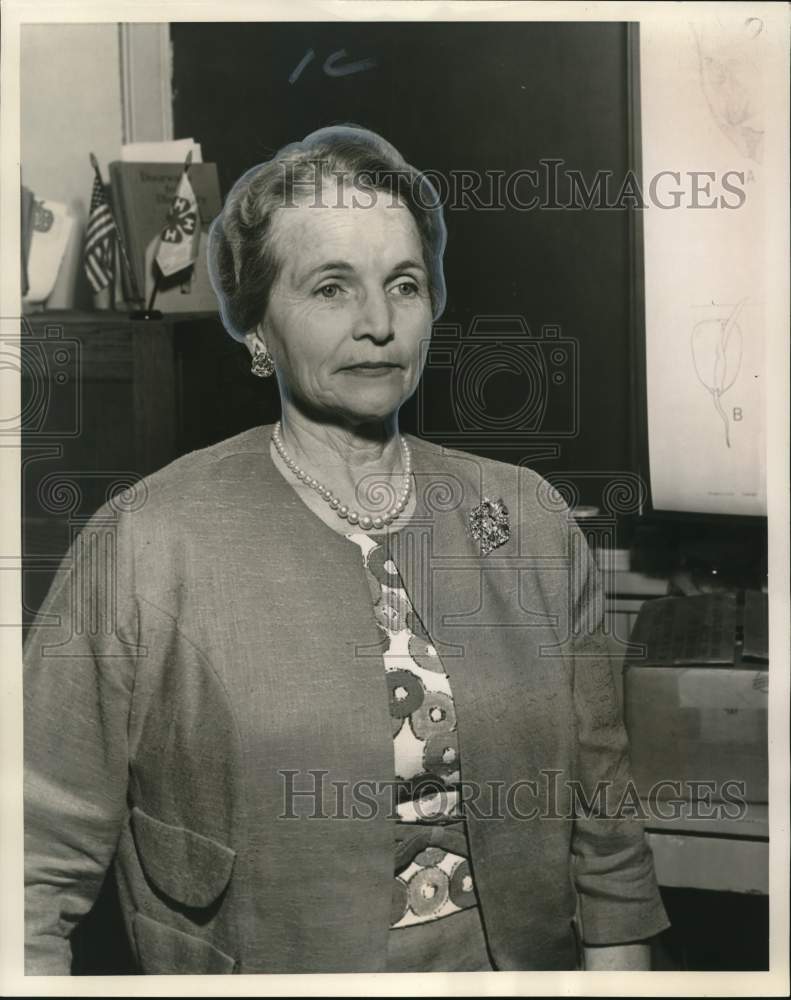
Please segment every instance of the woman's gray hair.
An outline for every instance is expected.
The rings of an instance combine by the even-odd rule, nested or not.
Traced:
[[[318,129],[300,141],[283,147],[273,158],[252,168],[240,177],[226,198],[224,207],[210,227],[208,251],[209,276],[220,305],[224,327],[240,342],[264,317],[271,289],[282,263],[275,253],[272,237],[273,216],[278,208],[294,205],[311,193],[320,198],[322,181],[349,182],[362,192],[383,191],[391,194],[407,207],[416,221],[428,276],[433,318],[437,319],[445,308],[446,292],[442,261],[446,240],[446,230],[439,196],[427,177],[406,162],[396,148],[376,133],[353,124]]]

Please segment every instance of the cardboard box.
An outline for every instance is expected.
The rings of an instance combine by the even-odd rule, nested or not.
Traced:
[[[627,664],[624,671],[624,715],[629,738],[633,777],[641,797],[647,798],[651,788],[661,781],[713,781],[717,783],[711,800],[721,801],[724,782],[735,781],[745,782],[744,801],[765,804],[768,800],[768,670],[733,666],[659,666]],[[673,797],[673,792],[667,788],[658,796],[665,799]]]
[[[748,591],[649,600],[642,606],[630,640],[641,647],[626,658],[624,669],[624,717],[629,736],[633,778],[643,799],[657,783],[669,781],[707,781],[717,783],[711,799],[723,801],[723,786],[728,782],[744,782],[744,793],[737,796],[752,804],[768,802],[768,726],[767,599],[764,593]],[[672,788],[658,792],[660,798],[673,798]]]

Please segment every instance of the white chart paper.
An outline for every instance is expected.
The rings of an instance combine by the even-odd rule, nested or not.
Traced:
[[[756,515],[766,514],[765,466],[764,275],[769,263],[765,258],[764,135],[762,55],[765,42],[762,22],[721,8],[706,21],[692,23],[677,19],[641,25],[641,67],[646,318],[646,350],[649,448],[653,507],[659,510]]]

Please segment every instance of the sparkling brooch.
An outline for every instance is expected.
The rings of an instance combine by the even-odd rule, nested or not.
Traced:
[[[484,557],[494,549],[504,544],[510,537],[510,525],[508,511],[502,499],[491,501],[485,496],[481,503],[472,509],[468,517],[471,535],[475,539],[480,541],[481,553]]]

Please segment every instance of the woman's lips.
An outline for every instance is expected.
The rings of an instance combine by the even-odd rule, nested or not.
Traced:
[[[347,367],[340,370],[344,373],[368,377],[389,375],[400,370],[401,366],[393,363],[388,364],[384,363],[367,363]]]

